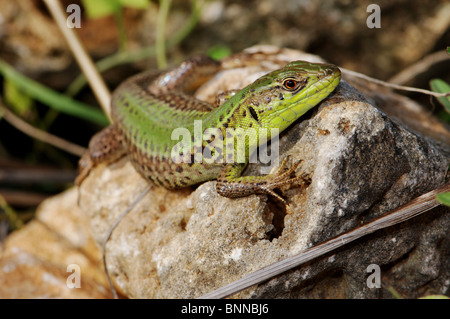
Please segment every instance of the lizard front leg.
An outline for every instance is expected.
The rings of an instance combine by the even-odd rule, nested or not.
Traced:
[[[227,164],[217,178],[217,182],[216,189],[219,194],[225,197],[234,198],[247,196],[253,194],[265,194],[273,196],[286,205],[288,214],[291,211],[286,201],[273,190],[284,185],[293,184],[303,177],[291,177],[295,172],[301,161],[296,162],[290,169],[285,169],[288,159],[285,158],[275,173],[270,174],[263,176],[241,176],[242,172],[247,164],[245,163],[237,163]]]

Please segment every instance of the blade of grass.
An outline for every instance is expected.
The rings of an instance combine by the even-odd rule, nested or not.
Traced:
[[[4,61],[0,60],[0,73],[6,78],[31,97],[36,100],[54,109],[63,113],[87,120],[93,123],[102,126],[110,124],[104,113],[100,110],[94,107],[72,99],[49,88],[29,78],[18,72],[12,67]]]
[[[392,295],[395,299],[404,299],[401,294],[399,294],[395,288],[391,286],[390,286],[387,288],[388,290]]]

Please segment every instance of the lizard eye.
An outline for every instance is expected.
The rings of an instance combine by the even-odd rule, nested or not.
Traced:
[[[288,90],[292,90],[296,88],[298,83],[296,80],[292,79],[288,79],[283,82],[283,87]]]
[[[285,90],[292,91],[300,91],[308,82],[308,80],[306,79],[298,81],[298,80],[288,78],[283,81],[283,87]]]

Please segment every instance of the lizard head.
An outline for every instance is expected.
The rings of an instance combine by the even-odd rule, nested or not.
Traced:
[[[274,71],[263,76],[247,87],[248,99],[245,104],[250,112],[247,112],[252,119],[257,122],[260,127],[267,128],[278,128],[280,132],[289,126],[305,113],[323,100],[336,88],[340,81],[341,77],[341,73],[338,67],[330,64],[311,63],[304,61],[294,61],[282,68]]]

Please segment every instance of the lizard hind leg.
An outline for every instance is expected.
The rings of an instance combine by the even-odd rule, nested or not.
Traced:
[[[75,180],[75,184],[79,186],[89,174],[92,169],[101,163],[111,163],[117,160],[126,154],[126,150],[123,144],[123,138],[115,124],[112,124],[93,136],[89,144],[88,150],[80,159],[78,165],[78,175]]]

